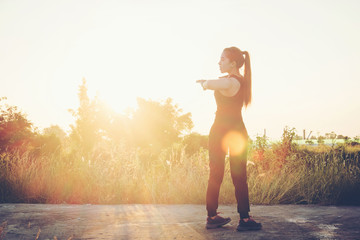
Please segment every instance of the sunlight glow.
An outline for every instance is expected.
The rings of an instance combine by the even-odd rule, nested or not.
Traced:
[[[261,1],[251,2],[233,0],[225,1],[152,1],[148,3],[135,1],[34,1],[0,1],[0,63],[1,95],[9,98],[9,103],[21,107],[36,127],[44,128],[57,123],[63,128],[70,130],[69,126],[74,120],[66,110],[78,106],[77,91],[83,77],[87,80],[90,98],[97,94],[117,112],[136,107],[136,97],[159,101],[170,97],[186,112],[191,112],[195,131],[204,134],[208,134],[216,107],[211,92],[202,90],[194,80],[221,77],[217,63],[224,47],[236,46],[251,53],[253,103],[244,116],[246,127],[251,138],[266,131],[268,137],[279,139],[285,125],[295,126],[300,136],[303,129],[323,134],[331,131],[352,137],[360,134],[357,122],[359,114],[359,103],[355,101],[348,103],[348,99],[356,99],[360,85],[358,67],[360,52],[359,44],[360,34],[356,30],[359,22],[358,3],[344,4],[340,2],[303,2],[295,7],[291,1]],[[336,56],[328,49],[341,49],[342,54]],[[298,70],[306,62],[306,70]]]
[[[230,155],[241,155],[246,149],[246,140],[243,135],[239,132],[235,131],[229,131],[225,136],[222,141],[222,147],[225,152],[227,152],[228,148],[230,149]]]

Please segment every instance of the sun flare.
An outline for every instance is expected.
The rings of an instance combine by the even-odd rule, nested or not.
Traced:
[[[233,155],[241,155],[246,149],[246,140],[244,136],[239,132],[235,131],[229,131],[224,137],[222,141],[222,147],[225,152],[227,152],[229,148],[230,150],[230,154]]]

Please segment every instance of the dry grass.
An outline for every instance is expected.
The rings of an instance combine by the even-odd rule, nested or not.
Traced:
[[[0,166],[1,170],[0,183],[3,187],[1,199],[4,202],[65,203],[119,204],[124,203],[165,203],[169,204],[184,203],[204,204],[209,171],[208,162],[208,150],[201,149],[190,157],[185,154],[185,146],[181,144],[175,144],[170,148],[162,151],[158,157],[151,156],[148,152],[140,149],[131,149],[121,146],[113,146],[108,149],[95,149],[91,157],[85,158],[77,154],[62,154],[34,158],[27,154],[20,156],[16,154],[3,154],[0,159]],[[333,204],[344,203],[344,198],[350,192],[356,190],[359,183],[359,148],[347,146],[332,148],[321,146],[317,148],[306,146],[299,146],[289,150],[282,143],[260,149],[253,147],[249,148],[248,167],[248,178],[250,201],[257,204],[292,203],[328,203]],[[225,177],[221,188],[220,203],[235,203],[234,188],[231,180],[228,160],[225,167]]]

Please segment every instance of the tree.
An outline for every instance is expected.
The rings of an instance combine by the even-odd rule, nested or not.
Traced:
[[[159,102],[137,98],[138,108],[133,112],[131,121],[132,125],[132,141],[137,146],[145,148],[151,148],[154,153],[158,153],[162,148],[168,147],[173,143],[179,140],[179,136],[185,132],[189,131],[193,128],[193,123],[191,119],[191,113],[182,114],[182,110],[177,105],[172,103],[172,99],[168,98],[164,101]]]
[[[66,137],[67,135],[62,128],[57,125],[50,125],[52,126],[43,129],[43,135],[49,136],[54,135],[60,139],[62,142]]]
[[[325,137],[323,136],[319,136],[317,139],[318,144],[324,144],[325,143],[324,139],[325,141]]]
[[[28,120],[25,115],[18,110],[16,106],[10,106],[7,104],[2,104],[0,107],[0,153],[5,151],[10,152],[17,151],[21,155],[26,152],[28,152],[33,156],[38,156],[44,154],[49,154],[53,153],[58,150],[60,150],[61,144],[59,137],[54,134],[40,134],[37,128],[33,128],[33,124]],[[61,135],[63,131],[57,126],[52,126],[44,131],[50,133],[50,131],[57,132],[57,134]],[[0,101],[6,100],[6,97],[2,97]]]
[[[70,134],[70,138],[75,145],[74,147],[81,152],[82,156],[86,156],[90,153],[93,148],[95,144],[99,139],[99,130],[95,122],[97,109],[96,100],[91,102],[87,94],[87,90],[86,81],[83,77],[82,83],[79,87],[78,97],[80,102],[80,105],[76,112],[74,109],[67,109],[76,119],[75,125],[70,125],[72,130]]]
[[[96,96],[94,99],[90,99],[87,94],[86,80],[83,78],[82,83],[79,87],[78,97],[80,104],[77,110],[70,109],[68,110],[76,119],[75,125],[70,125],[72,130],[69,137],[73,145],[73,150],[79,151],[84,157],[90,155],[96,146],[103,145],[117,144],[124,143],[128,145],[131,133],[129,119],[127,116],[114,112],[109,106]]]
[[[293,139],[296,140],[302,140],[304,138],[296,134]]]
[[[94,115],[95,124],[101,133],[102,138],[112,142],[117,145],[122,144],[128,145],[131,134],[130,125],[130,120],[128,116],[118,113],[113,110],[106,104],[97,98],[96,106],[97,111]]]
[[[184,135],[183,142],[186,146],[185,148],[185,152],[189,155],[191,155],[197,152],[200,148],[207,149],[208,149],[208,135],[202,135],[198,133],[194,132],[185,136]]]
[[[96,97],[92,101],[87,94],[86,80],[84,78],[79,88],[78,96],[81,104],[77,110],[68,109],[76,119],[75,125],[71,125],[70,139],[74,143],[73,149],[81,152],[82,156],[88,156],[98,143],[102,143],[117,144],[121,142],[136,147],[151,149],[152,153],[158,153],[161,149],[169,146],[173,143],[179,140],[179,136],[191,130],[193,126],[191,118],[191,113],[182,114],[182,110],[177,105],[172,103],[172,98],[159,102],[137,98],[138,108],[129,112],[129,116],[122,115],[114,112],[104,103]]]
[[[325,133],[326,140],[327,139],[336,139],[337,134],[333,131],[330,133]]]
[[[22,153],[28,149],[32,142],[34,135],[32,128],[32,123],[27,119],[25,114],[21,113],[16,106],[10,106],[7,104],[1,102],[7,99],[5,96],[0,99],[0,152],[8,151],[17,150]]]
[[[350,137],[342,135],[340,134],[341,135],[337,135],[336,139],[347,139]]]

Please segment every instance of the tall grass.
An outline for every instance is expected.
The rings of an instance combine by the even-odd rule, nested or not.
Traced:
[[[207,171],[206,158],[207,151],[201,150],[191,156],[185,156],[184,145],[176,144],[169,149],[164,150],[157,159],[152,157],[146,151],[138,149],[129,150],[124,147],[113,147],[110,152],[103,152],[86,159],[77,154],[69,155],[51,155],[47,157],[33,158],[29,155],[7,154],[1,155],[0,162],[1,173],[0,177],[1,195],[0,202],[32,202],[55,203],[91,203],[95,204],[130,203],[181,203],[188,202],[201,203],[203,192],[207,182],[205,175]]]
[[[181,143],[176,143],[172,147],[165,149],[156,157],[144,149],[130,149],[125,146],[99,146],[86,158],[75,152],[70,154],[60,150],[57,154],[35,157],[30,154],[4,153],[0,156],[0,202],[53,203],[78,203],[107,204],[134,203],[187,203],[204,204],[209,173],[208,160],[208,150],[200,148],[195,154],[187,155],[185,151],[186,146]],[[360,171],[359,167],[360,147],[343,145],[333,146],[301,146],[291,143],[291,139],[285,138],[280,142],[268,145],[265,139],[259,137],[256,141],[252,142],[248,151],[248,178],[250,202],[256,204],[299,203],[343,204],[360,204]],[[226,161],[224,178],[221,188],[220,203],[236,203],[234,188],[230,175],[229,162]]]
[[[259,163],[259,158],[255,151],[253,155],[253,159],[257,164],[249,166],[249,180],[250,194],[253,203],[264,204],[290,203],[351,204],[360,204],[360,147],[355,147],[343,145],[339,145],[335,147],[331,147],[323,145],[317,147],[293,145],[286,155],[283,155],[283,159],[279,158],[279,152],[284,151],[284,146],[282,142],[279,144],[273,144],[271,148],[266,148],[260,158],[263,164]]]

